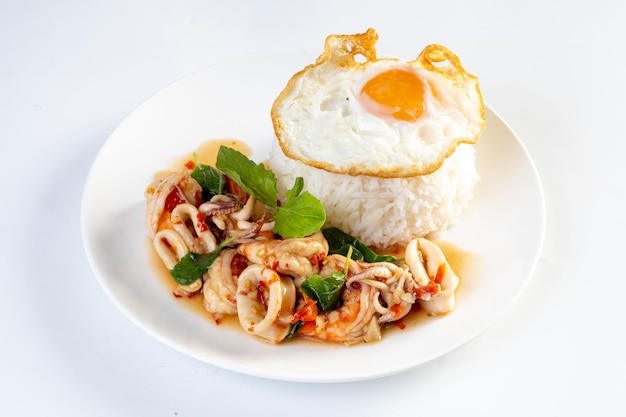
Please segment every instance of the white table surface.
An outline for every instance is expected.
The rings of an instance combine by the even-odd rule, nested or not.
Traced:
[[[0,211],[0,332],[0,416],[155,416],[256,415],[361,415],[489,415],[498,416],[625,415],[626,373],[626,275],[622,261],[625,257],[626,155],[625,3],[612,1],[380,1],[226,1],[27,1],[0,2],[0,164],[2,184]],[[371,26],[380,32],[379,51],[411,59],[428,43],[442,43],[459,55],[466,69],[479,76],[484,97],[521,137],[540,173],[546,196],[547,227],[544,246],[535,274],[519,299],[486,331],[462,347],[423,366],[392,377],[352,383],[309,384],[274,381],[232,373],[194,360],[156,341],[125,317],[104,293],[89,266],[82,246],[80,224],[81,192],[91,163],[113,129],[138,105],[165,86],[211,64],[250,53],[300,47],[321,47],[327,33],[357,33]]]

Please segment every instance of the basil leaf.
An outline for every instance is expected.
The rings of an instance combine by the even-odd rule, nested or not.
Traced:
[[[187,285],[194,282],[205,274],[218,256],[222,249],[231,243],[235,238],[231,238],[219,244],[214,251],[203,254],[198,254],[193,252],[189,252],[179,260],[179,262],[170,270],[170,274],[177,283],[181,285]]]
[[[347,244],[332,253],[342,254],[341,255],[348,257],[348,252],[349,254],[352,249],[352,253],[350,259],[355,260],[364,260],[364,257],[362,253],[357,249],[353,246],[349,244]]]
[[[270,207],[277,207],[277,194],[276,179],[274,173],[270,170],[266,169],[262,163],[256,164],[237,150],[221,145],[219,149],[216,161],[216,167],[240,186],[242,189]]]
[[[303,178],[298,176],[295,180],[294,186],[291,189],[286,192],[286,200],[287,202],[296,197],[299,196],[303,188],[304,182]]]
[[[316,275],[311,276],[302,282],[300,289],[306,295],[313,300],[317,301],[318,310],[323,312],[336,309],[338,305],[342,287],[345,281],[345,273],[341,272],[333,272],[326,278]]]
[[[347,245],[353,246],[357,251],[361,253],[363,257],[362,259],[369,263],[380,262],[398,262],[397,258],[391,255],[379,255],[377,254],[364,244],[346,233],[335,227],[331,227],[322,231],[329,245],[329,253],[336,254],[334,253],[345,255]]]
[[[286,339],[290,339],[296,336],[296,335],[300,328],[304,325],[304,321],[300,320],[293,324],[292,325],[287,336],[286,335]]]
[[[276,178],[271,170],[266,169],[261,163],[257,165],[240,152],[222,145],[217,154],[216,167],[240,186],[243,190],[252,195],[267,206],[275,210],[275,219],[274,232],[285,238],[306,237],[316,232],[325,224],[326,216],[324,208],[320,201],[308,192],[300,194],[303,188],[304,180],[300,177],[296,178],[293,188],[286,193],[288,199],[283,206],[278,207],[277,200],[277,193]]]
[[[209,165],[198,164],[194,169],[190,175],[197,181],[202,188],[203,192],[203,200],[208,201],[214,196],[222,193],[225,183],[225,177],[220,171]]]
[[[200,254],[189,252],[184,256],[183,256],[170,272],[171,275],[178,284],[183,285],[187,285],[193,283],[205,273],[216,258],[217,254],[210,253],[204,254]]]
[[[324,224],[326,220],[326,216],[324,208],[320,201],[308,192],[302,194],[289,200],[282,206],[277,208],[275,218],[275,223],[273,231],[284,238],[295,238],[308,236],[318,231]]]

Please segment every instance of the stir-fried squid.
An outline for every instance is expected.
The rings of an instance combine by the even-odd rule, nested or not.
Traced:
[[[301,336],[322,341],[349,344],[375,341],[381,339],[381,330],[386,324],[400,320],[413,310],[421,308],[431,315],[448,313],[453,310],[458,279],[438,245],[424,238],[413,239],[406,248],[403,261],[393,262],[374,262],[356,261],[339,254],[330,254],[328,243],[321,230],[307,237],[282,239],[272,232],[274,221],[272,212],[251,195],[240,201],[241,190],[225,190],[206,201],[202,201],[202,186],[184,170],[168,176],[150,185],[146,191],[146,220],[155,251],[169,270],[173,270],[188,255],[212,257],[212,263],[200,277],[180,283],[174,294],[202,297],[204,307],[219,322],[224,316],[236,316],[245,331],[269,343],[278,343],[291,336]],[[323,310],[320,303],[302,291],[303,282],[314,276],[322,280],[340,277],[337,304],[330,309]]]
[[[296,299],[296,290],[292,279],[264,266],[257,264],[252,264],[245,269],[239,277],[236,297],[239,321],[242,327],[248,332],[272,343],[277,343],[284,339],[289,333]]]

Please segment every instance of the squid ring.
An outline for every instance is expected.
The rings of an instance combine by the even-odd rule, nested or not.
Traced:
[[[289,332],[291,316],[295,305],[295,285],[290,277],[281,277],[276,271],[257,264],[248,266],[239,276],[236,299],[239,322],[246,331],[272,343],[276,343],[283,339]]]

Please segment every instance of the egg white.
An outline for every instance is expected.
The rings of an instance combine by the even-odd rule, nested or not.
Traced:
[[[403,177],[427,174],[437,169],[459,144],[475,142],[484,128],[484,105],[474,77],[449,77],[445,71],[425,64],[423,59],[407,62],[397,59],[370,59],[360,63],[349,51],[359,52],[352,42],[336,42],[326,42],[333,46],[317,62],[294,76],[274,104],[272,115],[279,144],[287,156],[328,171],[356,175],[364,174],[385,177]],[[362,87],[375,76],[391,69],[399,69],[416,74],[424,85],[423,112],[417,120],[410,122],[372,112],[372,103],[364,103],[369,99],[361,94]]]

